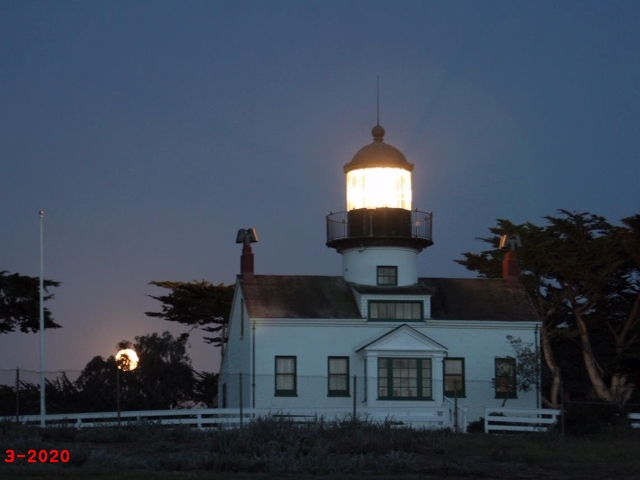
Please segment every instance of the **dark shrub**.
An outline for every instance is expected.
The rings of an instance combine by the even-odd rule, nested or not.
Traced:
[[[616,405],[592,402],[581,402],[579,403],[572,403],[565,408],[564,421],[565,433],[570,435],[577,436],[595,435],[606,431],[614,427],[618,427],[629,425],[626,412]],[[561,424],[562,420],[560,419],[556,428],[561,428]]]
[[[467,428],[467,433],[484,433],[484,419],[485,418],[481,417],[477,420],[468,423]]]

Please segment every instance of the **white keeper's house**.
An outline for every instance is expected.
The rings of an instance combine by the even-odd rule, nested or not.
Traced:
[[[432,215],[412,207],[411,175],[414,167],[398,149],[384,142],[384,129],[378,124],[372,130],[373,142],[360,149],[345,167],[347,210],[326,216],[327,245],[343,256],[341,276],[255,275],[251,242],[257,240],[254,230],[239,231],[238,241],[244,244],[223,356],[219,381],[218,407],[235,407],[260,408],[293,413],[297,411],[348,411],[355,407],[358,413],[380,418],[417,419],[431,416],[435,426],[451,426],[454,418],[460,423],[483,417],[485,407],[501,407],[506,399],[508,407],[536,408],[539,400],[536,387],[525,393],[516,388],[516,354],[507,335],[537,346],[540,319],[520,282],[514,253],[507,254],[503,279],[440,278],[418,277],[417,258],[422,250],[432,245]]]

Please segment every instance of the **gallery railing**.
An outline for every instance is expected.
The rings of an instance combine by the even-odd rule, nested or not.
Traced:
[[[393,208],[380,208],[376,209],[359,209],[343,212],[330,213],[326,218],[327,226],[327,245],[332,246],[345,240],[354,239],[391,239],[399,240],[406,239],[416,241],[424,247],[432,244],[432,213],[415,210],[408,210]]]

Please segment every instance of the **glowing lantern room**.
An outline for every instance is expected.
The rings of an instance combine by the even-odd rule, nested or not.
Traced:
[[[343,255],[343,276],[348,281],[361,284],[380,285],[376,272],[380,269],[396,272],[392,285],[409,285],[417,282],[417,270],[416,255],[425,248],[433,244],[431,237],[432,214],[412,209],[412,189],[411,174],[414,167],[398,149],[384,142],[385,131],[379,124],[372,129],[373,142],[361,148],[345,166],[347,211],[327,215],[327,246],[334,248]]]
[[[353,158],[344,168],[346,174],[347,190],[347,211],[364,208],[368,209],[383,208],[398,208],[411,211],[412,192],[411,187],[411,173],[413,166],[397,148],[383,142],[385,130],[380,125],[376,125],[372,130],[374,141],[359,150]]]

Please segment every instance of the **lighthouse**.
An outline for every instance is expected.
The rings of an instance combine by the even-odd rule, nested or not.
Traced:
[[[432,245],[432,215],[412,207],[412,175],[414,168],[401,151],[385,142],[385,131],[378,123],[372,130],[373,141],[360,149],[344,167],[346,178],[346,210],[326,216],[326,245],[342,255],[342,273],[334,276],[254,274],[251,244],[258,239],[254,229],[240,229],[235,242],[243,244],[240,273],[236,283],[219,378],[221,406],[226,407],[252,407],[266,411],[279,410],[301,415],[312,413],[338,419],[357,406],[356,415],[385,422],[391,417],[407,425],[465,430],[468,419],[479,418],[500,399],[509,398],[512,406],[530,409],[538,407],[538,390],[526,392],[514,390],[518,374],[509,335],[534,345],[540,328],[540,318],[524,287],[515,280],[517,273],[511,262],[505,270],[509,279],[418,277],[417,260],[422,250]],[[508,377],[506,382],[494,381]]]
[[[343,258],[342,276],[349,283],[382,287],[414,285],[418,283],[417,256],[421,251],[432,244],[432,214],[412,209],[412,186],[411,177],[414,165],[407,160],[400,150],[384,141],[385,129],[378,124],[372,128],[373,142],[361,148],[344,167],[346,178],[346,211],[331,213],[326,217],[327,233],[327,246],[335,249]]]

